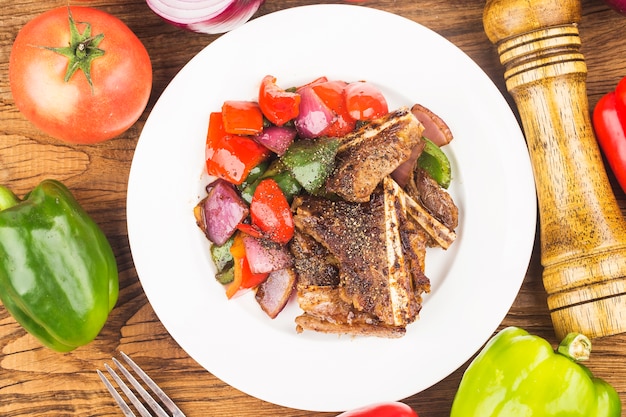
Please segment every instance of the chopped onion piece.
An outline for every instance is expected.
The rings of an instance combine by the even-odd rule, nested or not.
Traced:
[[[286,268],[277,271],[273,271],[264,282],[260,284],[255,295],[255,298],[264,312],[273,319],[284,309],[291,295],[295,291],[296,276],[295,272],[290,268]]]
[[[202,220],[201,225],[210,241],[218,245],[222,245],[232,236],[238,225],[249,213],[248,207],[235,190],[232,185],[224,180],[218,179],[207,188],[208,192],[208,196],[200,203],[202,208],[201,217]]]
[[[295,120],[296,129],[300,137],[311,139],[321,136],[328,128],[333,121],[335,116],[331,109],[329,109],[311,87],[307,86],[298,90],[301,97],[299,114]]]
[[[244,236],[243,240],[247,259],[252,273],[268,273],[291,266],[293,262],[291,255],[287,248],[275,242],[265,239],[248,236]]]
[[[263,129],[263,132],[255,136],[254,139],[259,143],[278,155],[279,156],[283,155],[294,140],[297,134],[294,128],[283,126],[268,126]]]

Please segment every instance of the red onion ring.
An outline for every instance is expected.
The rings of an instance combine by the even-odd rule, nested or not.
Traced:
[[[199,33],[214,34],[225,33],[242,25],[249,20],[264,2],[264,0],[202,0],[198,1],[184,0],[146,0],[147,4],[152,11],[166,21],[176,26]]]

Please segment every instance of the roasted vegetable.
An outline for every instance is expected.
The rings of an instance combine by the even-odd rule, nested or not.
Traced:
[[[417,165],[422,168],[443,188],[448,188],[451,181],[451,165],[446,155],[440,148],[427,138],[424,138],[425,142],[425,146],[417,161]]]
[[[334,162],[337,151],[339,147],[339,140],[322,137],[316,139],[295,141],[290,147],[281,159],[282,162],[306,191],[312,194],[317,193],[321,189],[334,167]]]
[[[294,234],[294,226],[292,214],[289,204],[285,196],[275,180],[268,178],[261,181],[255,189],[250,205],[250,216],[253,226],[257,227],[262,233],[264,237],[280,244],[285,245],[290,241]]]
[[[283,310],[295,288],[296,282],[296,276],[295,271],[291,268],[284,268],[270,273],[267,279],[258,286],[255,297],[262,310],[272,319],[276,317]]]
[[[225,129],[223,117],[221,112],[215,112],[210,115],[207,134],[205,155],[206,157],[206,168],[209,175],[224,179],[233,184],[241,184],[247,177],[251,170],[265,160],[270,156],[270,151],[262,145],[253,140],[252,138],[244,135],[230,134]]]
[[[281,126],[294,119],[299,115],[299,107],[301,98],[298,93],[287,91],[279,87],[276,83],[276,78],[267,74],[262,80],[259,92],[259,105],[265,117],[274,125]]]
[[[207,187],[208,194],[194,209],[194,215],[198,225],[204,232],[209,240],[218,245],[222,245],[233,235],[238,225],[248,216],[249,212],[248,207],[231,184],[221,179],[217,179]]]
[[[465,371],[452,406],[451,417],[515,417],[520,416],[621,417],[621,401],[614,388],[602,379],[594,377],[588,369],[577,361],[589,358],[591,343],[586,336],[574,333],[567,336],[555,352],[551,345],[545,340],[516,327],[508,327],[496,334],[486,345]]]
[[[268,277],[269,273],[262,273],[258,274],[252,272],[246,255],[244,240],[245,233],[237,232],[234,236],[233,242],[230,248],[230,252],[233,258],[234,265],[233,270],[233,279],[226,289],[226,294],[229,299],[231,298],[241,290],[253,288],[260,284]]]
[[[53,180],[44,180],[21,201],[7,188],[0,185],[0,298],[5,307],[18,322],[44,345],[56,351],[66,352],[91,342],[100,332],[117,300],[118,294],[118,271],[115,256],[105,235],[79,204],[68,189],[60,182]]]

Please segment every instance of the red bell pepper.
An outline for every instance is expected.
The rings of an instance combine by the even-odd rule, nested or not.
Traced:
[[[618,84],[615,90],[608,93],[601,98],[596,105],[593,112],[593,123],[597,139],[609,165],[617,180],[622,189],[626,192],[626,76]]]
[[[417,413],[407,405],[401,402],[388,402],[386,403],[375,404],[344,412],[336,417],[418,417]]]
[[[234,266],[234,278],[233,280],[226,289],[227,298],[232,298],[239,290],[253,288],[266,280],[269,275],[268,273],[254,273],[250,270],[250,266],[247,259],[245,249],[242,232],[236,232],[232,244],[230,248],[230,252],[233,258]]]
[[[222,114],[224,129],[228,134],[245,135],[254,135],[263,131],[263,115],[259,106],[256,102],[246,101],[225,101],[222,106]]]
[[[252,221],[252,225],[256,226],[263,234],[266,238],[281,244],[287,244],[294,234],[294,226],[293,217],[290,206],[284,194],[276,181],[270,178],[261,181],[257,186],[254,192],[250,205],[250,216]]]
[[[222,112],[215,112],[210,115],[206,144],[206,166],[208,174],[224,179],[233,184],[241,184],[245,179],[251,170],[271,155],[269,150],[249,137],[227,133],[224,127]]]
[[[281,126],[299,115],[300,95],[297,93],[287,91],[279,87],[276,83],[276,78],[267,74],[262,80],[259,93],[259,105],[266,118],[272,123],[278,126]]]

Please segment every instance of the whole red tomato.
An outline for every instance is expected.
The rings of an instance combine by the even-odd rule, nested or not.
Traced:
[[[141,115],[147,104],[152,86],[152,68],[149,55],[141,41],[121,20],[100,10],[86,7],[60,7],[41,14],[30,21],[19,32],[12,47],[9,65],[10,86],[17,108],[39,129],[58,139],[74,143],[96,143],[118,136],[135,123]]]

